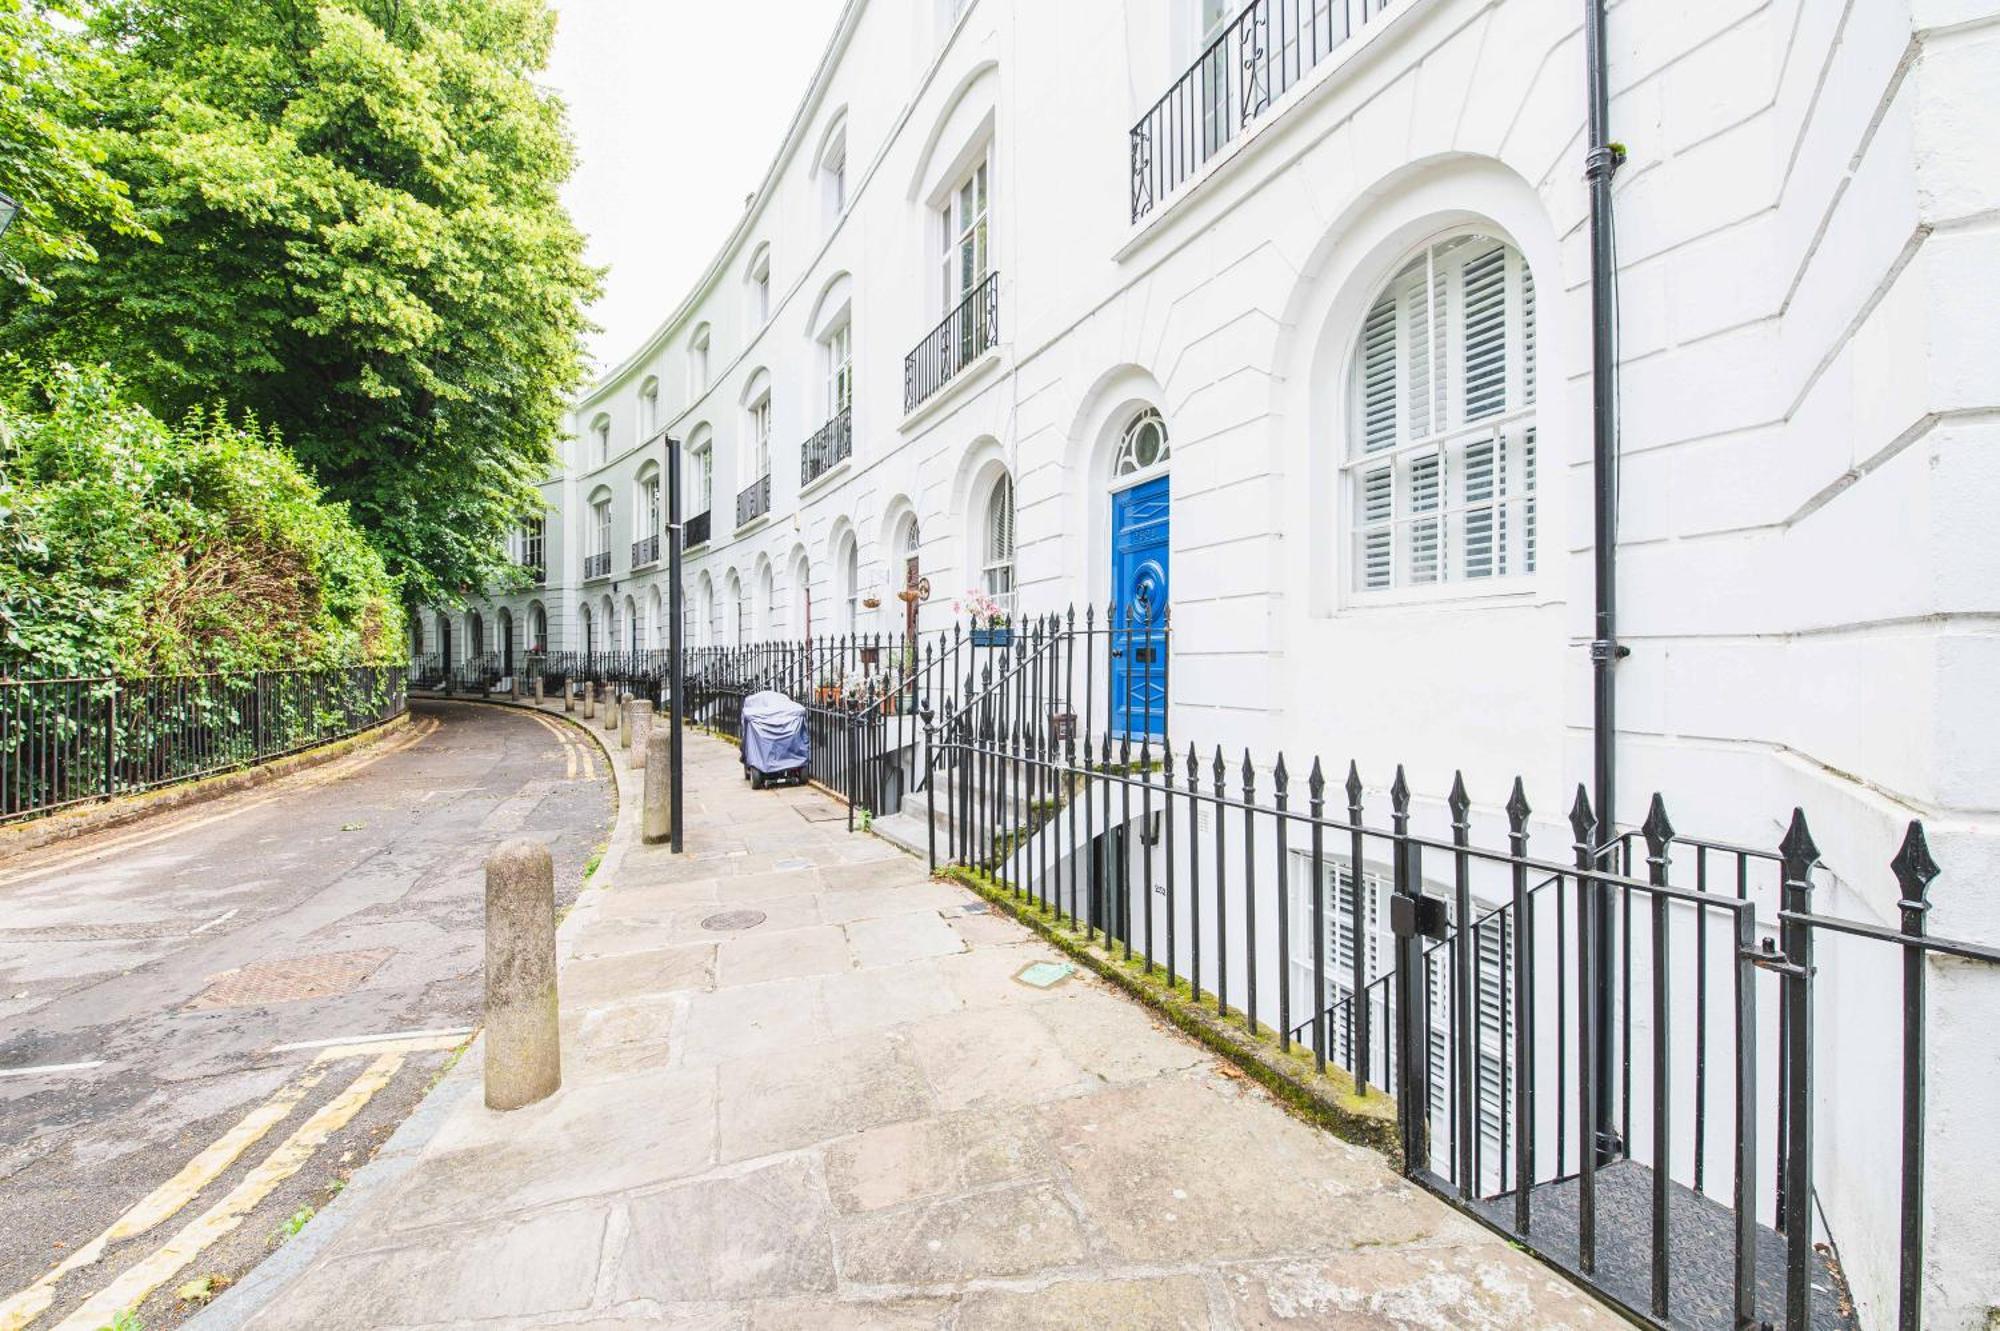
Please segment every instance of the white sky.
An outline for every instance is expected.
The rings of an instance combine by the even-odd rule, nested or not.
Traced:
[[[842,0],[552,0],[560,24],[546,82],[565,99],[579,155],[579,166],[564,192],[567,204],[589,241],[589,260],[611,269],[591,318],[603,328],[590,342],[597,372],[608,369],[628,356],[685,295],[741,215],[744,200],[760,183],[837,20]]]

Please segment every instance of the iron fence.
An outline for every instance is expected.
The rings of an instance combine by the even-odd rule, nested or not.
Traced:
[[[768,471],[737,495],[736,524],[739,528],[757,518],[769,514],[771,502],[771,478]]]
[[[704,510],[686,519],[683,524],[685,547],[690,549],[706,544],[710,540],[711,514],[709,510]]]
[[[1838,917],[1813,905],[1832,891],[1803,814],[1794,811],[1781,844],[1760,849],[1679,835],[1657,796],[1643,827],[1603,833],[1581,787],[1554,851],[1518,780],[1502,805],[1476,809],[1461,779],[1442,800],[1417,800],[1399,767],[1386,789],[1369,787],[1352,763],[1336,788],[1316,759],[1301,782],[1282,752],[1267,762],[1174,744],[1142,715],[1050,727],[1046,700],[1065,695],[1071,653],[1097,657],[1065,624],[1029,638],[999,670],[932,714],[923,749],[931,861],[965,864],[1246,1031],[1395,1103],[1403,1169],[1415,1180],[1654,1326],[1858,1327],[1861,1314],[1915,1328],[1924,1291],[1927,977],[1943,961],[1976,966],[1994,994],[2000,949],[1926,934],[1927,889],[1938,872],[1916,822],[1887,873],[1849,875],[1857,900],[1895,888],[1895,925]],[[1885,1005],[1898,1016],[1886,1041],[1854,1039],[1851,1013]],[[1858,1146],[1871,1151],[1866,1169],[1824,1170]],[[1120,623],[1105,644],[1129,652],[1144,639]],[[1153,697],[1150,660],[1122,686]],[[1084,708],[1106,695],[1092,682],[1070,697]],[[1815,1011],[1831,994],[1846,1004],[1838,1019]],[[1894,1151],[1872,1152],[1886,1124]]]
[[[852,454],[852,414],[850,408],[843,408],[806,442],[802,450],[801,463],[801,485],[808,485]]]
[[[585,555],[583,567],[583,579],[588,580],[609,577],[611,556],[609,550]]]
[[[116,796],[141,792],[258,763],[356,733],[400,715],[406,706],[406,667],[397,665],[236,673],[0,679],[0,821],[12,821]]]
[[[1131,216],[1135,224],[1228,145],[1306,75],[1389,7],[1389,0],[1251,0],[1218,34],[1165,94],[1143,115],[1130,132]]]
[[[635,569],[658,562],[661,551],[661,536],[656,534],[633,541],[631,551],[631,566]]]
[[[904,408],[907,413],[931,397],[972,362],[998,344],[1000,326],[998,296],[999,273],[993,271],[905,356]]]

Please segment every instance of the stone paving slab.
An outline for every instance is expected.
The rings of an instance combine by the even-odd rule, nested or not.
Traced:
[[[1086,974],[1040,990],[1014,978],[1028,964],[1060,960],[1048,946],[881,841],[853,832],[816,791],[749,792],[728,745],[690,738],[688,854],[635,846],[572,920],[561,984],[565,1087],[550,1101],[502,1116],[465,1094],[409,1168],[247,1324],[253,1327],[713,1328],[734,1331],[1095,1328],[1611,1328],[1625,1324],[1562,1279],[1398,1177],[1380,1156],[1312,1129],[1147,1012]],[[716,930],[712,916],[761,911],[753,928]]]

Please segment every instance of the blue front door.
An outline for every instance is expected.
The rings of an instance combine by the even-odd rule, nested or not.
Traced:
[[[1167,688],[1166,635],[1168,592],[1170,490],[1168,477],[1162,476],[1114,494],[1112,501],[1112,639],[1109,680],[1111,713],[1114,730],[1134,738],[1165,735]]]

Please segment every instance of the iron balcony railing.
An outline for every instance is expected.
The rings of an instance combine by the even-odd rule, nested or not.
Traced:
[[[807,441],[802,451],[801,485],[809,484],[850,456],[852,451],[851,408],[844,408]]]
[[[520,565],[528,574],[533,584],[538,586],[546,584],[546,564],[541,560],[523,560]]]
[[[736,525],[740,527],[759,517],[766,515],[770,511],[771,497],[771,476],[766,473],[740,492],[737,498]]]
[[[586,555],[584,561],[583,575],[586,580],[610,576],[610,551]]]
[[[998,344],[1000,325],[998,299],[999,273],[991,273],[905,357],[904,409],[907,413],[931,397],[973,361]]]
[[[1229,22],[1164,96],[1147,111],[1130,132],[1131,214],[1135,223],[1242,134],[1246,127],[1318,65],[1391,6],[1391,0],[1253,0]]]
[[[635,569],[658,561],[660,557],[661,539],[658,533],[633,542],[631,553],[631,565]]]
[[[365,730],[403,713],[406,697],[406,667],[400,664],[222,674],[0,679],[0,822],[38,815],[95,800],[144,791],[261,762]]]
[[[694,548],[708,543],[711,535],[711,514],[709,510],[704,510],[686,519],[683,525],[684,537],[684,548]]]

